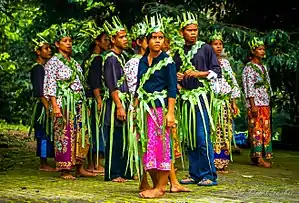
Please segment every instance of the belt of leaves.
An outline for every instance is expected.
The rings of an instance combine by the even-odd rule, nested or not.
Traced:
[[[110,137],[109,164],[109,169],[108,173],[110,178],[111,164],[112,155],[113,143],[114,132],[115,122],[116,104],[112,101],[110,127]],[[122,68],[124,67],[125,63],[125,59],[122,54],[120,56],[111,51],[112,52],[109,52],[103,56],[103,69],[104,67],[105,61],[110,57],[115,56],[117,60],[120,64]],[[133,119],[129,119],[130,115],[128,115],[128,118],[127,125],[123,124],[122,129],[123,133],[123,157],[126,150],[126,146],[129,150],[130,148],[131,147],[127,147],[126,138],[126,128],[130,129],[130,126],[132,126],[131,122],[133,122]],[[128,93],[124,93],[118,90],[118,95],[124,109],[127,113],[128,105],[130,102],[130,96]],[[103,82],[104,92],[103,103],[103,107],[101,113],[102,120],[102,124],[101,125],[103,126],[105,114],[106,112],[106,102],[105,102],[109,97],[109,91],[104,82]],[[125,81],[125,75],[123,75],[117,82],[117,88],[121,88],[120,87]],[[128,168],[129,164],[129,160],[128,158],[127,166]],[[128,139],[129,143],[130,145],[130,139]],[[133,169],[133,167],[130,163],[130,167],[132,167]],[[105,81],[103,77],[103,81]],[[131,170],[132,174],[133,170]],[[127,132],[130,133],[130,131]],[[130,159],[130,154],[129,157]]]
[[[54,55],[72,70],[72,74],[70,78],[66,80],[57,81],[57,92],[56,96],[62,98],[62,114],[67,114],[63,116],[63,120],[64,118],[65,120],[66,125],[69,121],[69,119],[74,120],[77,113],[76,112],[77,105],[80,103],[82,104],[82,126],[81,130],[82,134],[82,147],[85,147],[85,139],[86,131],[87,131],[89,136],[91,135],[89,117],[88,108],[85,97],[84,89],[81,90],[77,92],[71,89],[71,85],[77,77],[78,77],[81,83],[85,81],[82,73],[78,70],[77,66],[77,62],[72,58],[68,61],[59,53]]]
[[[46,131],[46,135],[49,136],[51,141],[53,141],[53,125],[51,116],[46,113],[46,109],[43,104],[42,109],[42,111],[40,115],[37,115],[37,108],[38,106],[41,102],[39,98],[36,98],[36,99],[35,103],[33,107],[33,111],[31,116],[30,125],[28,136],[30,137],[32,132],[32,130],[34,126],[36,116],[39,116],[37,120],[38,123],[43,125],[44,128],[45,126]]]
[[[231,142],[233,137],[232,126],[232,122],[233,116],[231,110],[231,104],[230,95],[225,95],[221,97],[215,97],[212,102],[213,104],[212,109],[214,122],[215,122],[217,126],[215,127],[220,127],[222,129],[222,133],[228,133],[228,139],[225,139],[226,136],[224,134],[223,136],[225,140],[224,141],[228,147],[228,151],[230,152],[230,160],[233,161],[232,156],[231,146]],[[217,128],[216,129],[212,131],[211,136],[212,143],[215,143],[218,135],[217,134]],[[226,119],[227,121],[227,128],[225,128],[224,123]],[[225,116],[225,112],[224,114],[225,109],[227,109],[227,116]]]

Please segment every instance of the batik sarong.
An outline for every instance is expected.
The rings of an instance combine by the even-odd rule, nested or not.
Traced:
[[[143,161],[145,170],[149,170],[154,169],[164,171],[170,171],[171,167],[171,162],[170,139],[170,129],[166,128],[164,136],[163,133],[163,112],[162,107],[157,107],[156,110],[152,109],[151,108],[152,116],[148,114],[147,119],[147,132],[148,136],[147,149],[143,157]]]
[[[218,120],[216,127],[216,139],[214,145],[214,160],[215,166],[217,170],[222,170],[226,169],[230,161],[230,153],[232,137],[233,133],[232,124],[232,117],[229,107],[225,106],[223,111],[223,115],[222,119],[219,115]]]
[[[59,170],[69,170],[77,164],[82,164],[88,152],[89,148],[89,139],[87,131],[85,134],[85,144],[82,143],[82,129],[81,131],[82,123],[82,112],[81,105],[78,105],[74,119],[69,119],[68,123],[65,123],[66,119],[62,117],[60,118],[54,118],[54,138],[55,154],[56,168]]]
[[[271,133],[271,129],[270,114],[271,114],[269,106],[258,106],[258,112],[256,118],[252,113],[252,112],[250,108],[248,110],[248,122],[249,126],[248,130],[251,146],[251,158],[256,158],[263,157],[267,159],[271,159],[272,157],[272,148]]]

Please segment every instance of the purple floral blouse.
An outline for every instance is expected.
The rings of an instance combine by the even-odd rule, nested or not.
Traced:
[[[67,66],[55,56],[54,56],[46,63],[45,68],[44,89],[44,94],[46,98],[48,98],[52,96],[57,96],[57,87],[58,89],[57,83],[58,81],[62,81],[70,79],[72,72],[71,68]],[[78,75],[75,80],[71,83],[70,88],[75,92],[79,92],[83,90],[83,87],[80,81]],[[60,96],[56,98],[58,106],[61,107],[62,101],[62,100],[61,96]],[[76,61],[76,65],[79,71],[82,72],[82,70],[79,64]]]
[[[255,83],[260,82],[258,81],[262,80],[260,75],[250,66],[247,65],[243,70],[242,77],[245,95],[246,97],[246,103],[247,107],[251,107],[250,106],[249,98],[252,97],[254,98],[254,102],[256,106],[269,106],[270,102],[270,99],[266,88],[262,86],[260,87],[255,87]],[[266,68],[267,67],[256,64],[254,65],[257,65],[259,69],[260,68],[263,73],[266,74],[266,77],[270,85],[270,79]],[[271,92],[272,94],[272,90],[270,90]]]

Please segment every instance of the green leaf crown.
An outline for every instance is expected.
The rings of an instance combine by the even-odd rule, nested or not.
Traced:
[[[49,44],[46,38],[46,36],[42,36],[42,33],[38,33],[36,38],[31,40],[33,41],[32,42],[34,51],[36,51],[44,45],[47,44]]]
[[[248,43],[248,44],[250,48],[250,50],[254,50],[258,47],[260,46],[264,46],[264,42],[260,39],[256,37],[255,37],[249,42]]]
[[[209,38],[209,42],[211,42],[215,40],[218,40],[223,41],[223,40],[222,32],[219,31],[219,32],[215,30],[214,31],[210,37]]]
[[[199,25],[198,24],[198,20],[197,16],[190,12],[185,12],[187,13],[182,13],[182,19],[178,16],[177,15],[177,20],[180,26],[180,29],[182,29],[188,25],[193,24]]]
[[[84,24],[80,30],[80,37],[84,38],[88,37],[86,38],[92,38],[90,39],[94,40],[105,31],[103,28],[97,26],[95,21],[94,20],[91,20],[84,22]]]
[[[103,27],[105,31],[110,37],[116,35],[117,33],[118,32],[124,30],[122,31],[126,31],[126,28],[122,23],[119,18],[120,17],[114,16],[112,18],[112,22],[110,23],[107,21],[104,22]]]
[[[147,36],[153,33],[160,32],[165,33],[165,29],[164,25],[163,20],[161,17],[161,15],[155,15],[157,16],[152,16],[148,18],[148,16],[145,16],[145,22],[147,25],[147,29],[146,34]]]
[[[146,36],[148,27],[146,23],[147,22],[142,21],[144,22],[137,23],[136,25],[132,26],[131,31],[131,35],[133,40],[138,40],[136,39],[142,38]]]

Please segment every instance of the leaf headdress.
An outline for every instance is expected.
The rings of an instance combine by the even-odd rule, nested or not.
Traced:
[[[254,50],[258,47],[260,46],[264,46],[264,42],[260,39],[256,37],[255,37],[249,42],[248,43],[248,44],[250,48],[250,50]]]
[[[94,20],[91,20],[84,22],[84,24],[80,30],[79,36],[83,38],[91,38],[89,39],[94,40],[100,35],[104,32],[105,32],[103,28],[97,26],[96,22]]]
[[[146,23],[147,22],[142,21],[144,22],[137,23],[136,25],[132,26],[131,31],[131,35],[133,40],[136,40],[140,38],[146,37],[148,27]]]
[[[215,30],[214,31],[211,36],[210,36],[208,41],[211,42],[215,40],[219,40],[223,42],[223,38],[222,33],[220,30],[219,32]]]
[[[158,15],[154,16],[150,16],[152,17],[145,16],[145,22],[147,25],[147,29],[146,34],[147,36],[153,33],[160,32],[165,33],[165,28],[162,17],[160,16],[162,15]]]
[[[180,28],[181,29],[182,29],[188,25],[193,24],[199,25],[198,24],[198,19],[196,15],[190,12],[187,12],[182,14],[182,18],[181,19],[178,15],[177,18],[177,20],[179,24]]]
[[[38,33],[35,39],[32,39],[32,42],[34,51],[36,51],[44,45],[47,44],[49,44],[47,38],[46,40],[46,36],[43,36],[42,33]]]
[[[117,34],[117,32],[121,31],[125,31],[127,30],[125,26],[122,23],[119,18],[120,17],[114,16],[112,18],[112,22],[110,23],[107,21],[104,22],[103,27],[105,31],[109,36],[110,37],[111,37]]]

